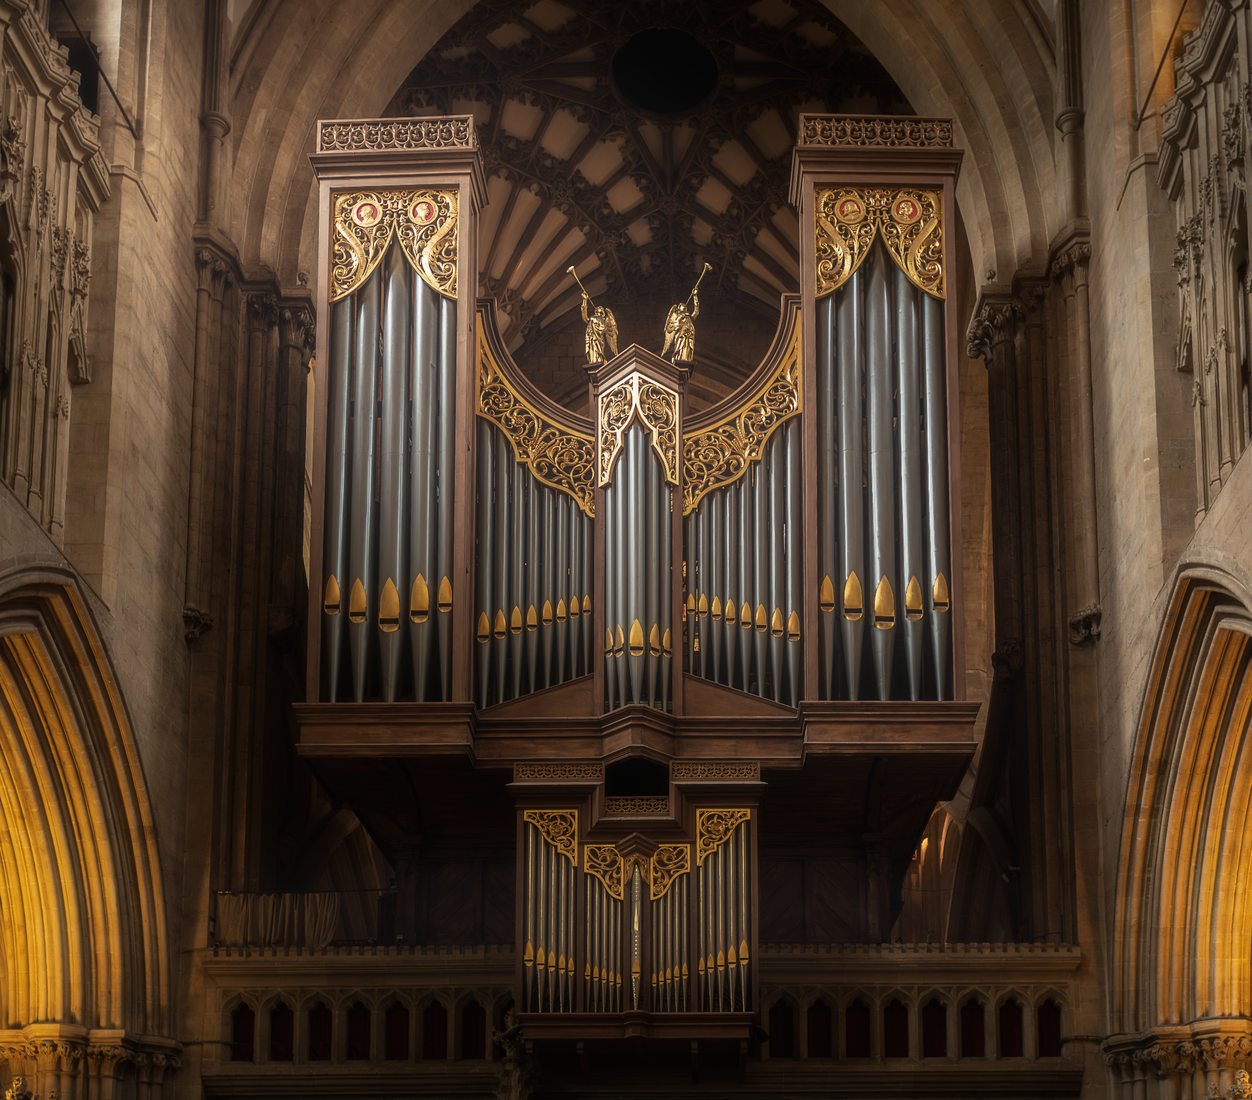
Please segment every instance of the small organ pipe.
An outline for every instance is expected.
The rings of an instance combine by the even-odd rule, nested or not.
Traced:
[[[644,668],[642,692],[639,701],[652,705],[659,692],[657,678],[659,664],[653,652],[653,629],[659,619],[659,608],[656,601],[657,575],[660,565],[657,554],[655,512],[657,504],[656,464],[651,453],[641,455],[641,501],[640,518],[642,522],[640,537],[642,548],[641,604],[644,651]]]
[[[943,303],[925,294],[922,299],[923,319],[924,416],[926,481],[926,544],[927,566],[924,588],[924,605],[931,610],[928,621],[937,698],[951,698],[950,670],[951,656],[951,576],[947,452],[947,413],[944,368]]]
[[[895,299],[897,420],[899,452],[900,549],[901,554],[897,608],[911,700],[921,699],[924,638],[922,580],[924,576],[922,491],[923,457],[921,442],[921,380],[919,376],[917,305],[920,292],[912,285],[903,271],[896,268],[893,272]]]
[[[839,495],[839,535],[840,569],[834,580],[835,596],[839,615],[849,700],[860,699],[863,629],[868,594],[872,598],[873,586],[867,582],[864,559],[864,496],[862,370],[863,332],[862,296],[864,273],[858,270],[852,274],[845,286],[836,291],[837,305]]]
[[[783,652],[785,644],[785,625],[782,607],[787,557],[784,544],[785,530],[785,451],[779,446],[781,439],[776,435],[768,452],[769,505],[770,527],[768,540],[770,549],[767,615],[769,623],[769,642],[772,682],[770,697],[778,701],[783,701]]]
[[[523,472],[521,493],[529,520],[525,527],[524,588],[523,682],[528,692],[545,685],[538,667],[542,606],[542,594],[540,582],[540,543],[538,526],[534,521],[537,508],[544,506],[539,503],[548,491]],[[520,546],[512,551],[520,555],[522,550]]]
[[[490,564],[494,574],[497,605],[492,617],[493,700],[498,703],[506,698],[506,672],[509,632],[509,621],[513,595],[510,589],[505,557],[512,532],[512,460],[506,444],[496,447],[496,512],[498,519],[496,526],[500,534],[496,547],[496,553]]]
[[[769,611],[765,604],[768,599],[768,576],[771,563],[772,535],[770,524],[768,471],[758,463],[752,474],[754,482],[754,509],[758,539],[755,557],[752,604],[754,649],[756,672],[756,693],[763,697],[770,697],[767,669],[770,665],[768,645]]]
[[[374,453],[375,449],[379,345],[379,316],[382,278],[377,270],[357,292],[356,371],[353,400],[351,520],[349,547],[351,585],[348,596],[348,627],[352,666],[353,698],[359,702],[365,699],[370,662],[372,630],[371,625],[378,606],[378,596],[375,586],[375,561],[372,542],[375,519]]]
[[[330,702],[338,701],[343,643],[351,582],[347,568],[347,538],[349,519],[348,481],[350,472],[349,443],[351,416],[351,371],[354,340],[354,297],[347,297],[332,305],[332,329],[328,427],[328,445],[323,594],[324,601],[323,654],[326,696]]]
[[[544,490],[548,500],[548,506],[554,517],[556,532],[552,555],[552,589],[550,597],[553,607],[554,620],[552,630],[554,637],[545,686],[567,680],[568,652],[570,629],[569,611],[566,601],[570,588],[568,566],[571,533],[569,526],[569,511],[563,499],[558,499],[552,491]]]
[[[495,555],[495,526],[497,512],[494,503],[493,481],[495,472],[494,449],[496,438],[496,430],[485,421],[479,421],[478,435],[479,445],[477,460],[478,500],[477,520],[478,540],[478,559],[476,573],[479,613],[476,624],[476,653],[478,661],[478,706],[483,709],[488,705],[492,671],[492,621],[494,610],[494,595],[492,562]]]
[[[659,586],[660,631],[662,640],[660,705],[663,710],[669,711],[675,668],[674,654],[673,587],[672,563],[674,555],[671,514],[671,509],[675,504],[673,490],[665,483],[658,466],[656,475],[660,486],[660,503],[654,521],[659,527]]]
[[[819,585],[820,661],[820,696],[829,700],[836,697],[838,680],[836,646],[838,611],[836,596],[840,580],[837,553],[838,494],[846,491],[839,480],[836,427],[838,388],[836,378],[834,295],[827,295],[816,302],[816,366],[818,374],[818,478],[819,496],[818,511],[819,533],[817,581]]]
[[[783,427],[786,458],[784,469],[786,543],[783,566],[785,571],[784,639],[781,643],[786,657],[788,693],[783,700],[794,706],[799,705],[803,688],[803,646],[801,624],[803,565],[801,515],[800,422],[796,419]]]
[[[872,624],[871,639],[878,699],[890,699],[895,637],[897,593],[895,495],[892,383],[890,297],[885,255],[879,250],[871,259],[870,282],[866,310],[867,359],[866,378],[870,499],[871,569],[865,593]]]
[[[753,625],[755,606],[753,587],[756,554],[759,542],[759,534],[755,510],[755,499],[752,489],[752,474],[736,482],[736,491],[739,498],[740,532],[740,557],[738,583],[740,600],[739,623],[739,647],[741,686],[744,691],[752,692]]]

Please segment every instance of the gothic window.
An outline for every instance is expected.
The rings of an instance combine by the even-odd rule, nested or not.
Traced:
[[[410,1015],[408,1008],[399,1001],[393,1001],[386,1009],[384,1020],[384,1056],[386,1060],[400,1061],[407,1060],[409,1056],[409,1037]]]
[[[890,1058],[904,1058],[909,1056],[909,1025],[907,1008],[897,997],[885,1006],[883,1013],[883,1048],[884,1056]]]
[[[870,1028],[870,1010],[866,1003],[859,998],[849,1004],[844,1015],[845,1043],[845,1055],[849,1058],[869,1058],[871,1053]]]
[[[371,1014],[369,1007],[358,1000],[348,1010],[346,1017],[346,1047],[345,1054],[347,1060],[368,1060],[370,1056]]]
[[[280,1001],[271,1010],[269,1016],[269,1031],[268,1056],[270,1061],[281,1062],[290,1062],[294,1060],[294,1013],[287,1003]]]
[[[324,1002],[318,1002],[308,1011],[308,1038],[307,1057],[309,1061],[329,1061],[331,1057],[332,1037],[332,1012]]]
[[[483,1007],[477,1000],[471,999],[462,1008],[459,1022],[461,1057],[470,1060],[486,1058],[486,1013]]]
[[[770,1009],[768,1018],[769,1052],[770,1058],[793,1058],[795,1054],[795,1024],[793,1006],[787,998],[780,998]]]
[[[1036,1013],[1037,1051],[1039,1057],[1059,1057],[1061,1053],[1061,1007],[1054,999],[1048,999],[1039,1006]]]
[[[1004,1058],[1023,1057],[1023,1012],[1021,1004],[1015,999],[1009,998],[1000,1005],[998,1012],[999,1057]]]
[[[986,1053],[985,1016],[984,1006],[978,999],[971,997],[960,1009],[960,1057],[965,1058],[983,1058]]]
[[[921,1018],[922,1057],[942,1058],[947,1056],[947,1013],[946,1006],[936,998],[932,998],[922,1009]]]
[[[440,1001],[432,1001],[425,1008],[422,1014],[422,1033],[421,1056],[422,1060],[446,1060],[448,1051],[448,1012]]]
[[[809,1058],[829,1058],[833,1056],[833,1015],[831,1007],[825,1000],[819,998],[810,1005],[807,1012],[807,1053]]]
[[[249,1005],[241,1003],[231,1012],[231,1060],[239,1062],[251,1062],[255,1060],[255,1037],[256,1013]]]

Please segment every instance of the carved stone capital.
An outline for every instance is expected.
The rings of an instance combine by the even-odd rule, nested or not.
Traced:
[[[1024,652],[1020,639],[1005,639],[998,643],[992,655],[993,670],[999,675],[1009,678],[1019,676],[1024,667]]]
[[[1022,314],[1021,304],[1015,299],[1006,296],[995,298],[985,298],[971,320],[967,333],[966,355],[972,359],[982,358],[990,367],[1002,347],[1012,339],[1015,324]]]
[[[278,307],[277,298],[271,293],[262,291],[249,294],[247,298],[247,310],[249,326],[253,331],[273,328],[278,322]]]
[[[210,614],[191,605],[186,605],[183,610],[184,632],[185,641],[189,644],[196,642],[208,632],[214,626],[214,619]]]
[[[311,307],[305,304],[284,306],[280,312],[280,341],[282,350],[296,350],[306,362],[313,352],[315,340],[314,314]]]

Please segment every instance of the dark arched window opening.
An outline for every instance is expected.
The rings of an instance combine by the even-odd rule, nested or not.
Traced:
[[[448,1053],[448,1012],[441,1002],[434,1001],[426,1006],[422,1016],[422,1036],[421,1059],[426,1060],[446,1060]]]
[[[327,1061],[331,1060],[332,1034],[332,1014],[330,1009],[325,1003],[319,1002],[310,1008],[308,1015],[308,1061]]]
[[[1061,1057],[1061,1007],[1056,1001],[1049,999],[1039,1006],[1037,1013],[1037,1052],[1039,1057]]]
[[[883,1014],[883,1042],[884,1056],[890,1058],[903,1058],[909,1056],[909,1024],[907,1007],[898,999],[893,999],[885,1008]]]
[[[254,1010],[246,1004],[240,1004],[231,1013],[231,1060],[239,1062],[251,1062],[255,1060],[255,1032],[256,1018]]]
[[[785,999],[781,999],[771,1007],[768,1018],[769,1054],[771,1058],[795,1058],[795,1022],[794,1013],[791,1003]]]
[[[980,1001],[971,998],[960,1009],[960,1057],[965,1058],[985,1057],[986,1051],[985,1020],[985,1009]]]
[[[809,1006],[807,1013],[807,1053],[809,1058],[829,1058],[833,1056],[833,1015],[831,1007],[823,999],[818,999]]]
[[[345,1054],[347,1060],[368,1060],[370,1056],[371,1034],[371,1013],[369,1007],[357,1000],[348,1010],[346,1020],[346,1043]]]
[[[999,1054],[1000,1058],[1023,1057],[1023,1015],[1021,1003],[1010,998],[1001,1004],[998,1012]]]
[[[936,998],[932,998],[922,1009],[921,1020],[922,1056],[928,1058],[942,1058],[947,1056],[947,1015],[946,1006]]]
[[[460,1036],[461,1058],[469,1060],[482,1059],[486,1057],[486,1011],[479,1002],[471,999],[463,1006],[460,1016]]]
[[[870,1025],[870,1009],[864,1001],[857,999],[849,1004],[844,1017],[845,1043],[845,1056],[849,1058],[869,1058],[871,1054]]]
[[[269,1016],[269,1033],[268,1056],[270,1061],[279,1062],[290,1062],[294,1060],[294,1014],[292,1008],[284,1002],[279,1002],[271,1010]]]
[[[398,1001],[393,1001],[386,1010],[384,1020],[384,1056],[386,1060],[399,1061],[407,1060],[409,1056],[409,1037],[410,1015],[408,1008]]]

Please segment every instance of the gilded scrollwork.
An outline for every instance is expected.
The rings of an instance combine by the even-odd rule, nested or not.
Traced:
[[[751,814],[750,809],[697,809],[696,817],[697,866],[702,865],[705,859],[719,849],[734,833],[740,826],[749,821]]]
[[[359,152],[460,149],[469,149],[475,147],[475,134],[471,115],[404,119],[329,120],[319,123],[318,152]]]
[[[377,267],[394,236],[412,267],[430,287],[445,297],[457,298],[459,203],[458,193],[451,189],[418,188],[414,189],[382,189],[345,192],[336,195],[333,215],[330,301],[336,301],[355,291]]]
[[[836,187],[818,189],[815,206],[815,292],[819,298],[839,289],[864,261],[876,239],[880,238],[895,263],[919,289],[942,300],[946,292],[941,194],[921,189],[859,188]]]
[[[598,484],[602,486],[611,483],[613,467],[622,448],[624,434],[637,416],[650,435],[652,447],[660,460],[666,481],[671,484],[678,484],[679,454],[679,412],[678,393],[636,372],[622,379],[599,396],[597,421],[598,439]]]
[[[578,811],[574,809],[555,809],[553,810],[525,810],[523,816],[525,821],[535,827],[546,842],[577,866]]]
[[[797,326],[777,368],[741,406],[711,426],[687,435],[683,442],[683,515],[690,514],[708,493],[732,483],[742,476],[753,462],[760,460],[773,433],[780,425],[802,411],[800,332]]]
[[[650,891],[651,900],[655,900],[664,896],[676,879],[691,870],[691,849],[689,844],[665,844],[658,847],[651,858]]]
[[[953,143],[953,129],[951,120],[938,118],[901,118],[816,114],[801,114],[800,119],[800,145],[829,147],[951,147]]]
[[[587,874],[593,876],[599,880],[611,897],[620,900],[624,899],[624,863],[621,855],[613,845],[584,845],[584,868]]]
[[[478,332],[478,415],[496,425],[508,439],[518,462],[525,464],[539,481],[570,496],[588,517],[594,516],[595,470],[595,440],[591,435],[552,421],[527,401],[510,381],[492,353],[480,324]]]

